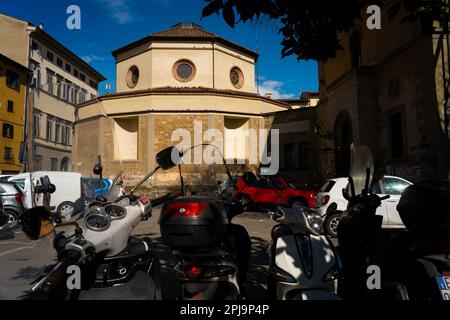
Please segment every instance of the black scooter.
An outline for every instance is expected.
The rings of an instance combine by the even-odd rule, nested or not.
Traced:
[[[183,300],[238,300],[245,296],[243,287],[246,277],[251,248],[251,240],[245,227],[231,223],[233,218],[245,210],[239,203],[227,203],[216,198],[194,196],[175,199],[163,207],[160,219],[160,226],[162,238],[165,244],[169,246],[179,259],[175,269],[177,277],[180,283],[179,298]],[[180,159],[186,152],[180,152],[175,148],[169,148],[170,152],[178,154]],[[227,166],[227,171],[230,181],[233,180]],[[183,190],[183,180],[180,168],[181,186]]]
[[[356,195],[353,180],[350,178],[351,195],[344,189],[344,196],[349,202],[349,206],[338,226],[339,251],[343,262],[343,281],[340,294],[344,299],[353,300],[450,300],[450,217],[446,208],[447,204],[450,199],[450,182],[421,182],[409,187],[404,191],[398,206],[398,211],[407,230],[403,231],[382,231],[382,217],[375,214],[377,208],[386,197],[382,198],[369,192],[370,171],[368,168],[366,178],[365,187],[361,194]],[[369,266],[375,266],[379,267],[381,279],[379,288],[369,288],[367,281],[369,276],[367,271]]]

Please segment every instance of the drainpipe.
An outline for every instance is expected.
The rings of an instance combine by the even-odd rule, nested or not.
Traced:
[[[34,99],[30,98],[30,96],[32,93],[34,98],[34,89],[30,88],[27,83],[26,87],[25,104],[24,134],[22,145],[26,148],[26,156],[23,162],[22,168],[22,172],[30,172],[32,165],[32,153],[33,145],[32,140],[29,139],[33,137],[30,133],[30,122],[31,124],[30,116],[30,112],[32,112],[32,108],[30,100],[34,103]],[[32,33],[36,31],[36,27],[29,25],[25,31],[28,33],[28,52],[27,56],[28,68],[32,67],[31,66],[30,59],[31,59],[32,45]]]

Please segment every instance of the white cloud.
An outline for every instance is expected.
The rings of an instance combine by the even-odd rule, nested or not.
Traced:
[[[274,99],[286,99],[295,98],[296,96],[295,94],[287,93],[283,90],[284,83],[280,81],[266,80],[265,81],[261,81],[259,84],[259,93],[262,97],[269,93],[272,93]]]
[[[88,55],[86,56],[81,56],[81,57],[85,62],[89,63],[93,61],[104,61],[108,59],[106,57],[102,57],[95,55]]]
[[[114,19],[116,19],[119,24],[125,24],[134,21],[136,14],[132,12],[132,10],[125,0],[98,0],[99,2],[107,11]]]

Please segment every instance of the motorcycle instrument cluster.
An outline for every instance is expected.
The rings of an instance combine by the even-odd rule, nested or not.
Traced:
[[[109,217],[109,216],[102,212],[94,211],[95,212],[90,213],[85,217],[84,222],[87,228],[93,231],[99,232],[107,230],[109,228],[111,221]]]
[[[89,210],[84,219],[84,223],[87,228],[93,231],[99,232],[107,230],[110,226],[111,220],[101,205],[94,205],[89,208]]]
[[[127,215],[126,210],[124,207],[117,205],[112,204],[110,205],[106,205],[104,208],[104,209],[106,213],[112,220],[117,220],[122,219]]]

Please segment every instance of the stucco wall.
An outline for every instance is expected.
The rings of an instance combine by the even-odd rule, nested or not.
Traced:
[[[116,82],[117,92],[124,92],[168,86],[175,87],[202,87],[233,90],[256,93],[254,59],[221,45],[204,42],[174,43],[170,42],[153,42],[153,43],[140,46],[118,56],[116,68],[117,72],[117,78]],[[185,58],[194,64],[196,71],[195,77],[190,82],[181,82],[174,78],[172,69],[175,63]],[[236,89],[230,82],[230,72],[233,67],[239,67],[243,73],[244,83],[242,89]],[[139,83],[133,88],[129,88],[126,83],[126,76],[130,66],[137,66],[139,70]]]
[[[28,33],[25,29],[28,27],[28,23],[24,21],[9,17],[0,13],[0,53],[8,57],[24,66],[28,67],[28,56],[29,40]]]

